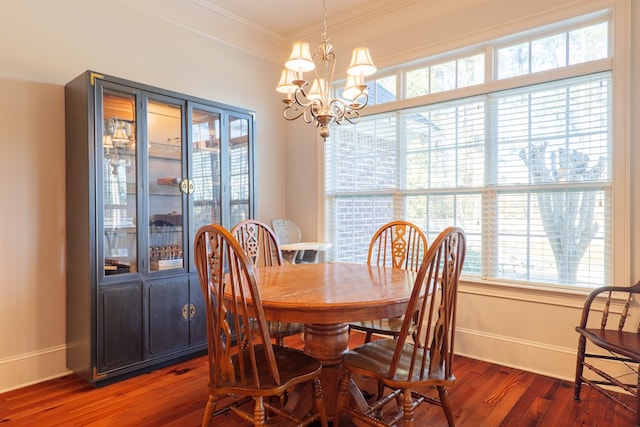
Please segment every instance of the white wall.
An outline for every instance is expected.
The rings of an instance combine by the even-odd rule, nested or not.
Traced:
[[[45,83],[36,83],[0,79],[0,183],[0,199],[2,203],[0,216],[0,391],[31,381],[62,373],[65,369],[65,257],[64,110],[64,91],[62,86]]]
[[[239,50],[208,33],[208,28],[226,25],[203,11],[193,23],[198,31],[168,24],[164,7],[172,1],[68,0],[61,2],[23,0],[3,6],[0,18],[0,198],[3,202],[0,211],[0,392],[65,373],[64,180],[64,83],[88,69],[257,111],[257,170],[258,218],[267,221],[283,215],[298,222],[309,241],[322,237],[322,145],[313,126],[283,121],[280,100],[273,90],[287,46],[267,52],[264,39],[254,39],[262,55],[249,55],[251,42]],[[636,0],[460,0],[445,2],[427,0],[403,3],[405,7],[381,17],[369,17],[359,25],[329,26],[329,34],[337,52],[339,69],[346,67],[350,49],[358,45],[369,46],[379,68],[473,43],[608,6],[629,10],[637,27],[639,12]],[[564,378],[572,377],[577,338],[574,330],[583,296],[507,287],[465,284],[460,297],[458,351],[471,356]],[[626,82],[633,110],[618,112],[629,117],[638,115],[639,90],[635,77]],[[617,60],[636,74],[640,70],[636,51]],[[637,251],[631,251],[629,277],[639,279]],[[620,136],[638,142],[638,128],[633,121]],[[640,240],[637,221],[631,220],[629,248]],[[633,198],[631,216],[638,217],[640,202]],[[312,44],[319,42],[319,33],[303,37]],[[633,45],[638,47],[639,35],[633,29]],[[248,38],[248,31],[237,36]],[[633,184],[639,180],[634,171]]]
[[[62,2],[26,0],[4,4],[0,16],[0,225],[0,392],[66,373],[65,360],[65,240],[64,84],[87,69],[256,111],[257,163],[257,216],[265,221],[285,215],[285,154],[285,126],[279,109],[281,104],[274,90],[280,70],[279,65],[236,49],[201,32],[193,32],[114,0],[66,0]],[[276,50],[275,59],[281,60],[281,50]],[[146,2],[154,7],[161,2]]]

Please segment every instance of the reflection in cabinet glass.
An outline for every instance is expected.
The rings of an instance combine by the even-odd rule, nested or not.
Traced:
[[[183,217],[183,200],[180,183],[186,175],[183,170],[182,125],[182,106],[153,100],[149,100],[147,107],[147,123],[148,171],[149,193],[148,199],[149,219],[149,246],[148,255],[150,270],[155,271],[179,268],[183,268],[183,235],[182,231]]]
[[[254,114],[249,111],[162,89],[88,71],[65,86],[67,225],[67,367],[91,384],[104,384],[206,352],[206,310],[193,260],[193,236],[201,225],[218,222],[229,229],[240,220],[253,216],[253,180]]]
[[[102,139],[103,159],[102,163],[103,197],[104,251],[104,274],[108,275],[133,272],[137,272],[137,239],[135,229],[136,219],[136,198],[137,182],[135,146],[136,142],[135,125],[136,121],[135,96],[105,91],[103,98],[103,124]]]
[[[249,123],[248,119],[231,115],[229,121],[229,158],[230,192],[231,220],[234,225],[249,218],[250,176],[250,169],[251,165],[250,161],[249,138]]]
[[[192,163],[193,167],[192,176],[194,186],[193,199],[193,220],[195,225],[194,230],[204,225],[212,223],[219,223],[221,210],[220,205],[221,188],[220,177],[220,129],[221,115],[216,112],[211,112],[200,109],[194,108],[192,114]],[[235,224],[232,219],[231,224]]]

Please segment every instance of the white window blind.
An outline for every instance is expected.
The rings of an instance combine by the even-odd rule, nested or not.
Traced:
[[[419,225],[427,234],[430,241],[445,227],[455,224],[464,227],[468,240],[465,273],[485,278],[596,287],[605,283],[610,244],[610,213],[611,77],[609,71],[447,102],[364,117],[358,125],[334,127],[326,145],[326,218],[328,239],[334,243],[330,258],[344,261],[365,262],[370,237],[379,226],[393,219],[407,219]]]
[[[605,273],[609,258],[611,189],[610,182],[611,110],[611,76],[608,72],[493,94],[490,98],[494,126],[495,175],[489,197],[496,200],[483,210],[489,228],[497,243],[488,249],[485,274],[492,277],[582,286],[599,286],[606,283]]]

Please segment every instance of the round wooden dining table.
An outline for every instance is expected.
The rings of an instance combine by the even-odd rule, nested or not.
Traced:
[[[321,362],[323,366],[321,378],[325,405],[329,416],[333,415],[340,380],[343,374],[341,363],[342,356],[348,350],[349,334],[348,322],[377,319],[404,315],[416,277],[415,272],[398,269],[350,263],[320,263],[263,267],[255,270],[266,319],[305,324],[304,351]]]

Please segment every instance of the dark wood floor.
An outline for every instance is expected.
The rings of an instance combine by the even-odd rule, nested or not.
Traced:
[[[74,376],[70,375],[6,393],[0,395],[0,424],[10,426],[151,426],[199,426],[207,397],[206,387],[208,375],[205,357],[199,357],[179,364],[100,388],[94,389]],[[531,426],[563,427],[568,426],[634,426],[634,418],[629,412],[615,405],[588,387],[583,388],[582,402],[573,401],[573,383],[458,356],[455,372],[458,379],[456,385],[448,390],[458,427]],[[418,411],[419,417],[418,426],[447,426],[441,408],[422,404]],[[214,419],[213,426],[246,426],[232,415],[222,415]],[[288,341],[289,345],[302,346],[297,337]]]

